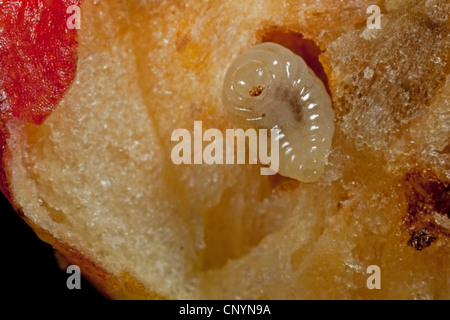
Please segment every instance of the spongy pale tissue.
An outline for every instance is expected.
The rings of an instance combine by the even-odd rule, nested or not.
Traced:
[[[254,47],[237,58],[229,68],[225,78],[223,92],[223,102],[227,109],[229,117],[233,124],[244,129],[279,129],[278,137],[280,146],[279,161],[279,174],[305,182],[316,182],[320,177],[324,170],[334,134],[334,115],[330,98],[322,82],[306,64],[302,58],[286,48],[275,43],[264,43]]]
[[[450,77],[448,73],[448,21],[439,20],[438,12],[445,16],[450,5],[447,0],[331,1],[216,1],[113,1],[83,2],[83,26],[79,31],[79,58],[77,78],[64,100],[41,126],[28,128],[25,141],[19,138],[24,134],[10,134],[15,162],[10,172],[16,201],[24,214],[52,233],[61,245],[51,243],[60,250],[63,242],[78,250],[85,264],[78,263],[86,277],[95,270],[106,270],[109,274],[98,276],[96,284],[108,297],[143,298],[142,287],[126,279],[117,283],[123,270],[160,297],[186,299],[449,299],[450,238],[443,234],[427,248],[419,252],[405,243],[411,236],[402,226],[409,209],[402,177],[413,168],[428,168],[449,181],[450,177],[450,98]],[[169,159],[171,147],[167,142],[174,129],[191,127],[194,120],[202,120],[205,127],[224,130],[231,125],[217,101],[221,94],[223,77],[235,54],[255,39],[255,29],[269,20],[304,33],[325,49],[320,59],[329,78],[337,129],[327,168],[318,182],[298,185],[282,179],[263,179],[256,166],[174,166]],[[370,3],[385,7],[381,30],[376,30],[377,37],[369,40],[360,37]],[[381,267],[381,290],[368,290],[366,268],[374,264]],[[185,50],[176,50],[177,37],[188,33]],[[372,79],[365,78],[363,70],[368,67],[374,72]],[[84,259],[102,264],[96,269]],[[128,293],[139,289],[139,296]]]

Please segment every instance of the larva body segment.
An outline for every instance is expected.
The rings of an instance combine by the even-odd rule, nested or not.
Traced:
[[[275,128],[280,130],[279,141],[280,148],[279,157],[279,174],[305,182],[314,182],[318,180],[323,172],[331,146],[334,130],[334,115],[330,98],[322,82],[306,64],[302,58],[284,47],[273,43],[263,43],[252,48],[237,58],[232,64],[226,74],[223,91],[223,101],[229,116],[234,125],[240,128],[269,129]]]

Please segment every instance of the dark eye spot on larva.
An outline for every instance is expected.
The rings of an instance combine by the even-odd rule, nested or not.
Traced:
[[[407,244],[420,251],[429,246],[434,242],[440,239],[448,241],[450,237],[450,186],[449,182],[441,179],[435,174],[429,171],[419,171],[406,174],[405,179],[405,194],[407,202],[407,213],[404,220],[405,225],[410,236]]]
[[[249,95],[253,97],[255,97],[259,96],[263,93],[264,89],[262,86],[256,86],[258,87],[254,87],[249,91]]]

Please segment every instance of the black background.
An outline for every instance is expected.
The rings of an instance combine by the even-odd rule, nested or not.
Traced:
[[[77,290],[69,290],[66,285],[66,281],[69,275],[64,270],[60,270],[54,257],[52,247],[39,239],[33,231],[12,208],[7,200],[0,191],[0,204],[2,220],[1,225],[0,239],[1,247],[1,286],[2,292],[12,299],[23,299],[30,296],[39,299],[65,300],[74,298],[79,299],[94,300],[104,299],[88,282],[83,279],[81,283],[81,289]]]

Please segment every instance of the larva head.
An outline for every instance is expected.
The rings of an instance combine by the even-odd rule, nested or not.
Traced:
[[[230,90],[235,92],[236,95],[239,100],[261,100],[265,96],[267,91],[266,89],[270,87],[272,81],[273,75],[265,64],[260,61],[249,61],[239,66],[232,72]]]
[[[263,43],[252,48],[237,58],[230,67],[225,77],[223,92],[223,100],[232,121],[237,127],[246,128],[252,127],[247,120],[263,118],[270,113],[271,105],[276,102],[277,96],[284,85],[296,71],[296,65],[289,62],[296,58],[293,53],[287,49],[279,45],[272,43]],[[264,127],[264,125],[256,125],[256,127]]]

